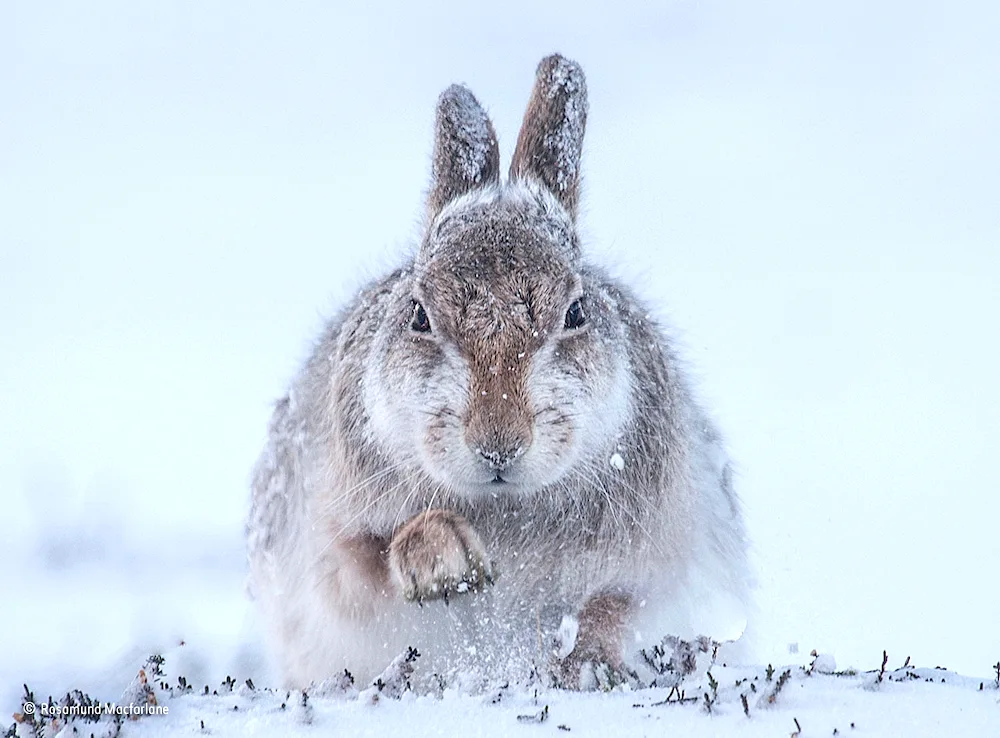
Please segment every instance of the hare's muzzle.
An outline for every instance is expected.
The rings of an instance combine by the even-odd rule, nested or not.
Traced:
[[[510,473],[518,460],[527,451],[531,444],[530,429],[505,429],[495,429],[491,432],[474,434],[466,433],[466,443],[484,470],[495,475],[493,481],[504,481],[503,472]]]
[[[533,416],[526,390],[526,364],[521,360],[526,347],[513,345],[498,353],[480,351],[478,360],[472,362],[470,393],[464,416],[464,441],[474,460],[473,466],[480,470],[482,482],[505,482],[517,477],[518,462],[529,449],[533,441]]]
[[[490,403],[479,403],[468,415],[465,431],[465,442],[485,476],[492,477],[486,481],[498,483],[509,481],[512,475],[516,476],[518,461],[530,448],[533,438],[531,417],[526,410],[513,403],[500,407],[494,406]]]
[[[485,446],[477,446],[475,449],[480,461],[490,469],[499,473],[506,469],[524,453],[524,443],[511,444],[502,442]]]

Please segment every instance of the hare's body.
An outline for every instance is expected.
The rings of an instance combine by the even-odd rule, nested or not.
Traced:
[[[586,106],[582,74],[573,63],[552,56],[543,62],[507,184],[499,182],[495,135],[477,103],[464,88],[449,88],[439,102],[434,174],[425,239],[413,261],[369,287],[327,327],[313,355],[274,412],[269,443],[255,470],[248,538],[252,582],[289,685],[303,686],[347,670],[369,680],[409,645],[420,650],[423,672],[515,679],[552,666],[572,683],[589,660],[617,666],[632,652],[667,635],[727,637],[720,624],[748,594],[742,522],[720,436],[694,401],[666,338],[632,294],[581,259],[575,227],[579,156]],[[553,635],[566,615],[580,625],[575,640],[553,655]]]

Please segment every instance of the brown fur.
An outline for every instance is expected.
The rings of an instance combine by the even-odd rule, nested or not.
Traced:
[[[483,114],[475,118],[482,128],[478,130],[467,130],[462,127],[463,115],[470,109],[482,112],[473,94],[463,87],[454,85],[440,95],[437,111],[437,121],[432,169],[433,173],[433,185],[428,197],[427,206],[428,214],[432,217],[449,202],[475,188],[499,181],[499,152],[496,134],[492,122]],[[483,156],[482,161],[474,162],[470,159],[470,149]],[[484,140],[474,140],[477,134],[482,135]]]
[[[331,564],[323,568],[329,574],[324,579],[324,587],[332,599],[352,603],[349,613],[360,620],[375,615],[378,600],[395,595],[395,584],[391,579],[388,558],[389,541],[384,537],[365,534],[336,538],[331,531],[332,545],[324,552],[323,559]],[[360,577],[345,577],[343,563],[347,563]],[[363,582],[366,596],[358,597],[357,582]]]
[[[559,73],[565,69],[564,62],[557,54],[542,59],[537,69],[535,84],[528,104],[509,170],[511,179],[534,176],[557,196],[571,216],[575,218],[579,199],[580,172],[578,167],[586,119],[586,107],[572,109],[578,99],[586,95],[584,77],[571,74],[560,78]],[[567,131],[566,121],[575,116],[580,124],[576,130]]]
[[[535,412],[528,401],[527,378],[531,372],[531,358],[551,333],[562,329],[566,305],[580,288],[574,280],[552,282],[546,275],[568,272],[564,261],[531,229],[512,229],[510,213],[499,213],[470,225],[457,216],[438,229],[437,258],[420,273],[417,290],[437,332],[453,340],[469,363],[471,379],[464,417],[466,442],[501,467],[533,442]],[[485,304],[492,306],[486,310],[468,308]],[[465,271],[467,265],[474,265],[474,270]]]
[[[466,520],[458,514],[446,510],[430,509],[414,517],[394,533],[389,550],[389,561],[393,576],[405,599],[419,601],[441,598],[447,600],[451,593],[480,590],[485,584],[492,582],[492,575],[481,540]]]
[[[578,631],[574,647],[569,655],[554,665],[557,681],[567,687],[578,688],[583,666],[588,663],[605,665],[616,672],[623,668],[622,647],[627,625],[634,608],[634,598],[625,592],[604,592],[590,597],[578,614]]]

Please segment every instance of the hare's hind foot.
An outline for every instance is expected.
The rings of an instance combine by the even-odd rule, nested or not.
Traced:
[[[610,689],[621,683],[638,683],[637,675],[627,667],[622,658],[623,642],[626,626],[633,609],[633,597],[627,593],[615,591],[599,593],[590,597],[575,618],[565,618],[557,639],[557,649],[550,667],[552,679],[555,686],[568,689]]]

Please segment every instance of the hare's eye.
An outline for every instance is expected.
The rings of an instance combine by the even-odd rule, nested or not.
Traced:
[[[423,307],[419,301],[413,301],[413,309],[411,327],[414,331],[426,333],[431,331],[431,325],[428,317]]]
[[[567,329],[573,329],[580,328],[586,322],[586,318],[581,301],[578,299],[573,302],[568,309],[565,316],[564,327]]]

